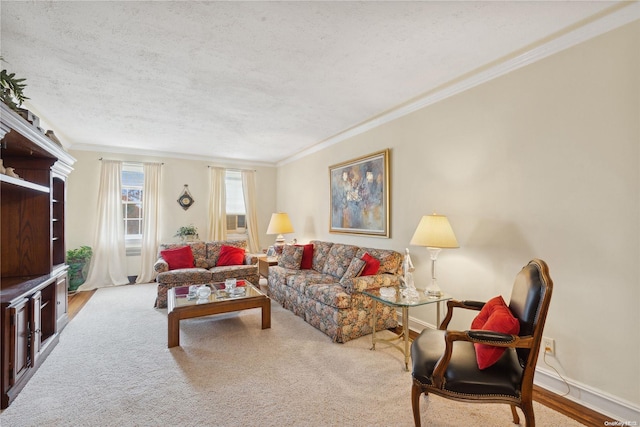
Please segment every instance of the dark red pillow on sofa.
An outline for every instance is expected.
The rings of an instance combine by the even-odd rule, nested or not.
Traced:
[[[223,266],[240,265],[244,264],[245,249],[232,246],[221,245],[221,248],[219,257],[217,261],[216,266]]]
[[[363,276],[374,275],[378,272],[380,265],[380,261],[372,256],[365,252],[365,254],[360,258],[366,262],[366,265],[362,271],[360,275]]]
[[[190,268],[194,267],[194,259],[192,250],[190,246],[185,246],[176,248],[164,250],[160,252],[161,256],[168,264],[170,270],[185,268]]]
[[[300,269],[311,269],[312,267],[313,255],[314,249],[313,244],[307,244],[303,245],[295,245],[303,247],[303,253],[301,262],[300,267]]]

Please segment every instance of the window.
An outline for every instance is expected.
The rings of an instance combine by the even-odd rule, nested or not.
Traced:
[[[125,241],[127,247],[140,247],[142,236],[142,224],[143,212],[142,208],[144,177],[143,166],[139,164],[123,164],[121,179],[124,226],[125,232]]]
[[[227,232],[231,234],[246,234],[246,212],[244,202],[244,197],[242,185],[242,179],[241,172],[237,171],[227,170],[225,177],[226,194]]]

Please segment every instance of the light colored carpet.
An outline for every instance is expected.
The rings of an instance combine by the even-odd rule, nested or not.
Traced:
[[[370,335],[341,345],[332,343],[328,337],[276,304],[272,304],[272,328],[265,330],[260,329],[260,311],[256,309],[181,322],[181,346],[168,350],[166,310],[152,309],[155,293],[155,284],[142,284],[98,290],[76,318],[71,321],[61,335],[60,342],[9,408],[0,415],[1,426],[361,426],[413,426],[410,399],[411,374],[403,371],[403,356],[396,350],[379,345],[376,351],[370,351]],[[512,426],[508,405],[474,405],[453,402],[434,396],[422,401],[424,426]],[[571,426],[580,424],[536,403],[536,418],[538,426]]]

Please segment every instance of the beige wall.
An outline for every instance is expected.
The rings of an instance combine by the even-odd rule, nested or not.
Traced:
[[[640,23],[636,22],[354,137],[278,168],[278,208],[289,213],[300,242],[314,238],[400,250],[406,248],[420,217],[433,211],[448,215],[462,247],[441,252],[438,262],[438,274],[442,288],[457,298],[485,300],[500,293],[508,299],[514,275],[530,259],[537,256],[548,262],[555,287],[545,335],[556,339],[557,358],[548,360],[569,380],[638,407],[640,403],[639,267],[640,255],[640,101]],[[386,148],[391,148],[391,239],[329,234],[328,166]],[[418,287],[430,276],[429,256],[424,248],[411,247]],[[433,307],[410,311],[410,315],[430,324],[436,323]],[[456,320],[454,327],[467,328],[469,317]]]
[[[180,226],[192,224],[197,226],[201,238],[206,239],[208,232],[208,215],[207,206],[209,195],[209,172],[208,165],[213,165],[234,168],[250,168],[256,170],[256,184],[258,196],[258,216],[261,246],[266,247],[274,242],[274,237],[265,234],[271,214],[275,211],[276,191],[276,169],[272,167],[245,165],[225,165],[218,162],[214,162],[152,157],[83,151],[70,151],[77,160],[68,182],[67,206],[68,204],[66,242],[68,250],[83,245],[92,246],[97,222],[97,198],[100,176],[100,158],[145,162],[164,162],[162,169],[160,232],[160,241],[167,242],[179,241],[174,235]],[[186,212],[177,203],[178,196],[182,193],[184,184],[188,184],[195,202]],[[138,275],[140,270],[140,256],[127,257],[128,275]]]

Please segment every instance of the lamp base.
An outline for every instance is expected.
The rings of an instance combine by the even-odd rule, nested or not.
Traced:
[[[442,248],[435,247],[427,247],[430,254],[432,275],[431,284],[426,288],[425,293],[426,295],[434,297],[439,297],[443,295],[443,294],[438,285],[435,272],[435,268],[437,257]]]
[[[437,279],[433,278],[429,286],[425,289],[424,293],[428,296],[435,297],[439,297],[443,295],[443,293],[437,283]]]

